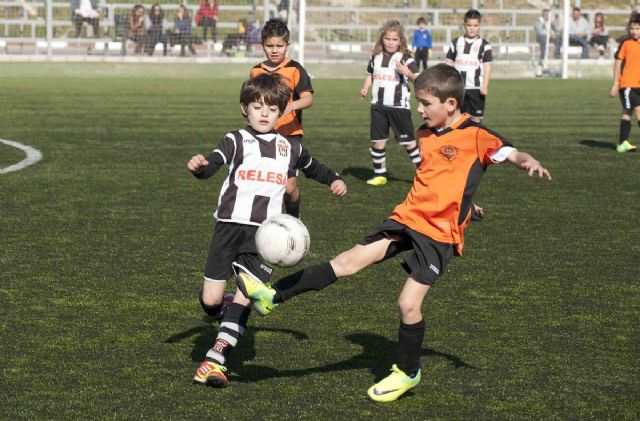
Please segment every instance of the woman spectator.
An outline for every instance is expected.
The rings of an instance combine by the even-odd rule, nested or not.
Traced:
[[[145,11],[144,6],[140,4],[135,4],[132,9],[128,22],[128,38],[136,44],[135,49],[135,53],[141,53],[146,42],[146,35],[144,11]]]
[[[145,26],[147,30],[147,40],[146,51],[148,55],[152,56],[158,42],[163,44],[163,55],[167,56],[167,38],[164,32],[164,12],[159,4],[157,3],[152,6],[148,16],[145,19]]]
[[[82,31],[82,27],[85,22],[92,26],[93,31],[93,35],[95,38],[99,37],[99,25],[100,9],[98,4],[98,0],[72,0],[71,3],[72,15],[72,19],[74,23],[76,32],[76,37],[80,37]]]
[[[178,9],[176,17],[175,16],[173,31],[171,35],[171,45],[180,44],[181,48],[181,56],[185,56],[185,46],[188,46],[191,53],[195,56],[196,52],[192,44],[192,38],[191,34],[192,30],[191,26],[192,22],[185,6],[181,4]]]
[[[594,15],[594,27],[590,37],[590,41],[589,42],[591,46],[596,46],[598,50],[599,54],[599,58],[604,58],[604,54],[609,40],[609,35],[608,31],[605,26],[604,21],[605,21],[603,13],[599,12]]]
[[[217,41],[217,23],[219,11],[217,0],[205,0],[200,5],[200,7],[196,14],[195,19],[197,25],[203,28],[203,41],[207,41],[207,33],[209,28],[211,28],[211,39],[215,44]]]

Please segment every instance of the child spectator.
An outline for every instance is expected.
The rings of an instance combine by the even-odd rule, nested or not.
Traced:
[[[419,150],[414,137],[414,131],[410,109],[410,91],[408,81],[414,81],[419,71],[416,63],[408,49],[403,26],[398,20],[389,20],[382,27],[367,68],[367,74],[360,92],[361,99],[365,99],[371,87],[370,130],[370,137],[371,145],[370,152],[373,168],[373,177],[366,181],[368,185],[379,186],[387,184],[386,153],[386,143],[389,137],[389,128],[393,130],[397,141],[405,148],[413,164],[417,167],[420,162]]]
[[[191,19],[185,6],[182,3],[178,8],[177,14],[174,20],[174,27],[170,37],[171,45],[179,44],[181,47],[181,56],[186,56],[185,47],[188,47],[192,55],[197,55],[192,43],[192,24]]]
[[[224,387],[229,382],[224,374],[226,359],[246,329],[250,310],[250,303],[239,291],[225,311],[222,301],[227,280],[235,273],[259,279],[264,282],[270,278],[272,270],[258,255],[255,243],[255,235],[259,225],[266,219],[280,213],[289,175],[299,169],[307,176],[330,186],[331,193],[342,197],[347,191],[346,185],[340,177],[325,166],[312,158],[297,139],[289,140],[277,133],[274,129],[277,120],[287,107],[291,93],[279,74],[263,74],[244,82],[240,95],[241,111],[249,124],[243,129],[227,133],[216,148],[207,157],[196,155],[192,157],[187,166],[197,179],[211,178],[223,165],[229,165],[229,174],[223,183],[218,199],[218,207],[214,215],[218,222],[215,227],[204,271],[204,283],[200,298],[201,304],[206,313],[221,320],[220,329],[215,342],[200,365],[194,377],[194,382],[216,387]]]
[[[491,71],[492,51],[489,42],[480,37],[481,13],[474,9],[470,9],[465,13],[464,18],[465,35],[459,37],[453,41],[447,54],[447,63],[455,67],[463,77],[465,84],[465,93],[462,105],[462,112],[470,114],[473,119],[478,122],[484,117],[485,104],[488,93]]]
[[[203,28],[203,41],[205,41],[206,43],[208,30],[210,27],[211,33],[211,40],[215,43],[217,43],[217,23],[219,12],[219,7],[216,0],[206,0],[201,2],[198,11],[196,12],[195,19],[197,25]]]
[[[426,70],[430,51],[432,47],[432,39],[430,30],[427,27],[427,19],[421,16],[417,21],[418,28],[414,32],[412,40],[412,47],[414,51],[414,56],[419,69],[422,62],[422,70]]]
[[[128,20],[128,39],[132,40],[135,44],[135,53],[141,53],[146,43],[146,38],[145,19],[144,14],[145,10],[143,5],[139,4],[135,4],[132,9],[131,13]]]
[[[634,110],[640,126],[640,76],[640,14],[633,14],[630,19],[628,27],[629,37],[623,40],[619,45],[615,54],[615,58],[613,76],[613,85],[610,92],[611,96],[619,95],[622,105],[622,114],[620,122],[619,137],[619,143],[616,148],[618,153],[624,153],[637,150],[636,146],[628,142],[631,126],[631,115]]]
[[[600,59],[604,58],[605,51],[607,47],[609,39],[609,35],[608,30],[605,26],[605,22],[604,13],[599,12],[594,15],[594,26],[590,36],[589,45],[597,47]]]
[[[276,123],[275,130],[289,140],[302,141],[303,134],[302,119],[302,110],[312,107],[313,101],[313,88],[307,72],[301,64],[287,57],[290,38],[290,33],[286,24],[278,19],[271,19],[264,24],[261,35],[261,41],[266,60],[254,66],[250,71],[250,79],[264,73],[276,73],[281,75],[291,90],[292,94],[285,110]],[[285,205],[286,213],[299,218],[300,210],[300,195],[295,177],[289,177],[287,192],[285,196]]]
[[[421,73],[415,82],[416,96],[419,102],[418,111],[425,123],[418,131],[422,160],[412,187],[405,200],[394,209],[388,219],[351,249],[342,253],[330,261],[311,266],[277,281],[271,288],[255,279],[241,274],[237,286],[251,301],[258,314],[267,314],[280,303],[302,293],[314,290],[322,290],[342,277],[352,275],[373,264],[407,252],[401,266],[409,274],[397,300],[401,316],[395,358],[390,375],[368,389],[368,396],[375,401],[386,402],[394,400],[419,383],[421,376],[420,357],[426,327],[421,309],[427,294],[454,256],[462,253],[464,241],[463,233],[470,217],[472,199],[485,169],[492,164],[508,162],[532,175],[551,179],[550,172],[530,155],[517,150],[496,133],[481,126],[459,110],[464,94],[464,81],[455,69],[444,64],[438,64]]]

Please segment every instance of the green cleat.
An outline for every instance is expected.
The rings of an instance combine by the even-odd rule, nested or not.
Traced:
[[[262,282],[244,273],[239,273],[237,280],[237,286],[247,298],[251,300],[253,307],[260,316],[265,316],[278,306],[273,300],[276,292],[270,285],[266,285]]]
[[[385,185],[387,182],[387,177],[383,176],[375,176],[372,178],[367,180],[367,184],[369,185],[378,186]]]
[[[637,147],[626,140],[616,146],[616,151],[619,153],[624,153],[634,151],[638,148]]]
[[[414,387],[420,382],[421,377],[421,373],[420,369],[412,378],[401,370],[394,364],[391,369],[391,374],[379,382],[369,388],[368,395],[372,400],[379,402],[390,402],[397,399],[408,390]]]

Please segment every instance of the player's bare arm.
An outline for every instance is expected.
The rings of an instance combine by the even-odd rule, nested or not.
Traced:
[[[372,80],[372,75],[368,74],[365,78],[364,83],[361,89],[360,94],[360,98],[363,99],[367,96],[370,86],[371,88]]]
[[[532,176],[537,173],[539,177],[545,177],[549,180],[553,180],[552,179],[550,172],[540,164],[537,160],[527,153],[514,150],[509,155],[506,159],[510,162],[515,166],[520,169],[527,171],[529,176]]]
[[[290,102],[283,113],[285,115],[293,111],[306,109],[312,106],[313,102],[313,94],[308,91],[300,93],[300,99]]]
[[[611,97],[615,97],[618,95],[619,87],[619,80],[621,72],[621,60],[615,60],[614,64],[613,77],[613,85],[609,93]]]
[[[483,74],[484,72],[483,80],[483,84],[480,89],[480,93],[485,96],[488,95],[489,89],[489,84],[491,77],[491,64],[489,63],[484,63],[483,66]]]
[[[208,165],[209,163],[203,155],[199,154],[194,156],[193,156],[188,163],[187,166],[190,172],[194,173],[198,172],[201,168]]]

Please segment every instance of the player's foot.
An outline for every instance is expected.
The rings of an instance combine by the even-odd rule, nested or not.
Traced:
[[[616,149],[618,153],[624,153],[634,151],[638,148],[637,147],[633,145],[627,140],[626,140],[621,143],[617,145]]]
[[[237,286],[247,298],[251,300],[253,307],[260,316],[264,316],[269,313],[278,306],[273,300],[276,292],[273,288],[254,278],[244,273],[240,273],[237,279]]]
[[[378,186],[385,185],[387,182],[387,177],[383,176],[375,176],[372,178],[367,180],[367,184],[369,185]]]
[[[198,368],[194,377],[194,383],[199,384],[203,384],[208,386],[221,388],[228,386],[228,380],[224,372],[226,372],[226,368],[222,365],[216,363],[212,361],[203,361]]]
[[[412,377],[401,370],[394,364],[391,369],[391,374],[379,382],[370,387],[368,391],[368,395],[372,400],[380,402],[389,402],[395,400],[407,391],[415,386],[420,382],[421,376],[420,370]]]

